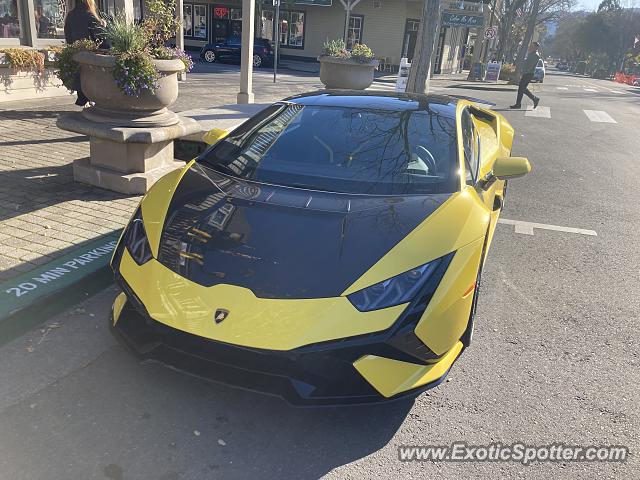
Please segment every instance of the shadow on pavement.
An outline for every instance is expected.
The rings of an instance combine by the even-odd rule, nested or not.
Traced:
[[[74,372],[39,393],[33,407],[26,402],[7,408],[1,418],[4,451],[12,457],[10,467],[30,478],[97,478],[202,479],[207,478],[248,479],[318,478],[335,468],[374,453],[389,443],[410,411],[414,401],[399,401],[376,406],[331,408],[293,408],[279,399],[202,381],[154,364],[141,364],[118,345],[109,348],[85,367]],[[37,425],[38,435],[23,436],[30,425]]]

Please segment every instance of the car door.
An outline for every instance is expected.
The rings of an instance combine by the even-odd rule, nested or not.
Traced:
[[[503,203],[504,187],[504,181],[495,179],[491,174],[494,163],[499,154],[500,150],[497,133],[497,120],[491,114],[483,113],[481,109],[468,107],[463,110],[461,119],[462,123],[463,142],[465,161],[465,170],[467,171],[466,182],[473,190],[485,206],[490,216],[486,253],[493,237]]]
[[[241,37],[237,36],[233,36],[228,39],[229,55],[229,59],[237,63],[240,62],[241,56]]]

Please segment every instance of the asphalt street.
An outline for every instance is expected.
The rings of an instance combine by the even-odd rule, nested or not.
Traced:
[[[529,176],[510,182],[502,218],[513,222],[499,225],[484,273],[473,344],[455,364],[447,381],[414,400],[368,407],[294,409],[278,399],[205,382],[156,365],[141,365],[115,341],[107,330],[107,316],[116,291],[114,286],[0,349],[0,479],[169,479],[396,478],[529,478],[533,479],[640,478],[640,421],[639,294],[640,194],[638,188],[640,89],[549,71],[545,83],[534,87],[542,99],[540,112],[508,111],[515,98],[515,87],[478,85],[443,79],[433,81],[434,92],[471,96],[495,103],[516,129],[513,155],[528,156],[534,168]],[[545,462],[528,466],[502,462],[399,462],[397,448],[402,445],[447,445],[455,441],[484,445],[496,442],[507,444],[627,445],[632,455],[626,463]],[[297,85],[314,84],[315,77],[300,76]],[[556,227],[569,227],[596,232],[591,236]],[[392,84],[377,81],[374,88],[391,89]],[[268,72],[260,72],[256,81],[268,82]],[[204,74],[194,74],[193,81],[204,82]],[[235,79],[237,70],[219,73]],[[283,80],[295,82],[294,74]]]

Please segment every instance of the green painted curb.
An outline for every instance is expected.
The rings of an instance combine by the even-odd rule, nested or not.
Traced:
[[[112,283],[112,276],[108,265],[121,231],[115,231],[79,247],[68,254],[33,270],[0,283],[0,344],[4,344],[51,317],[98,292]]]

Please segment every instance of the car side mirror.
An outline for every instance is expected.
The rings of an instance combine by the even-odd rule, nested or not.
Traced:
[[[528,174],[531,170],[531,166],[527,158],[521,157],[498,157],[493,166],[493,176],[501,180],[503,180],[520,177]]]
[[[203,136],[203,141],[209,145],[212,145],[216,143],[226,137],[230,133],[226,129],[214,128],[206,132]]]

